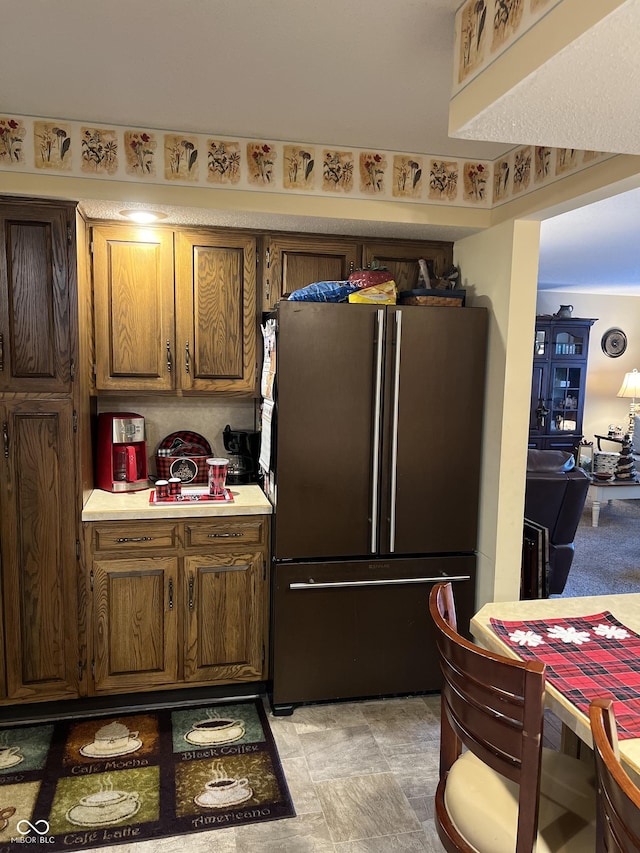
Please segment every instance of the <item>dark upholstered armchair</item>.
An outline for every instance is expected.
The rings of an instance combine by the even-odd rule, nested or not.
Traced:
[[[564,589],[574,555],[574,538],[583,510],[589,485],[589,478],[582,469],[576,468],[573,456],[569,452],[533,449],[528,451],[524,516],[549,530],[549,565],[548,594],[560,594]]]

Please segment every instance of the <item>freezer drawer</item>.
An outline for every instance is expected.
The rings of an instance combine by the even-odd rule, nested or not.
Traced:
[[[434,582],[451,579],[453,583],[460,631],[467,632],[475,602],[475,555],[394,560],[283,564],[275,565],[272,616],[272,706],[276,714],[289,714],[297,703],[433,691],[440,690],[441,679],[434,632],[428,609],[428,598]]]

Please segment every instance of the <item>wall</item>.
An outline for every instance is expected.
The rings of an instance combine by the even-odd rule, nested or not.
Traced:
[[[573,304],[573,316],[598,318],[591,330],[583,429],[586,440],[592,441],[594,434],[606,434],[609,424],[621,425],[624,429],[627,424],[631,400],[617,397],[625,373],[640,368],[640,296],[629,296],[571,292],[556,290],[547,290],[538,292],[536,313],[554,313],[561,304]],[[603,351],[601,345],[602,334],[612,327],[620,328],[625,332],[628,342],[627,350],[618,358],[609,358]],[[614,450],[613,445],[602,444],[603,449]]]
[[[517,599],[519,595],[521,549],[532,347],[539,246],[539,223],[516,221],[502,224],[456,243],[454,247],[454,259],[463,272],[471,271],[474,296],[472,304],[489,308],[487,391],[485,406],[481,492],[477,605],[481,606],[488,601]]]
[[[255,429],[255,400],[241,400],[229,398],[214,399],[210,397],[202,398],[168,397],[138,398],[104,397],[98,399],[98,412],[133,412],[144,417],[147,443],[149,474],[156,474],[155,455],[159,442],[170,433],[182,430],[194,431],[205,437],[211,446],[213,455],[225,455],[222,437],[222,431],[227,424],[236,429]]]

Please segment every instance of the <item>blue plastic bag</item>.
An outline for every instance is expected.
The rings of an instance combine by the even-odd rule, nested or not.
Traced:
[[[325,281],[321,282],[315,282],[295,291],[289,296],[289,300],[298,301],[325,302],[346,302],[350,293],[358,289],[357,286],[347,281]]]

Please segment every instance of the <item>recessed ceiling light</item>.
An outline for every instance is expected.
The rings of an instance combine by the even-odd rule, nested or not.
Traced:
[[[124,217],[139,224],[148,224],[166,218],[167,214],[157,211],[137,209],[120,210],[120,214]]]

